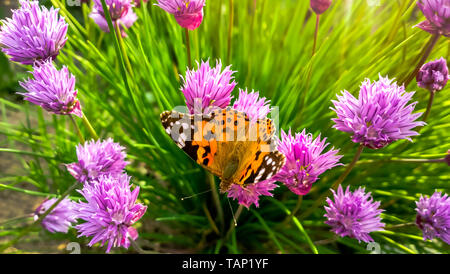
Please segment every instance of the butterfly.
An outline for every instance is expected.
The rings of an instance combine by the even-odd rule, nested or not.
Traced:
[[[175,111],[165,111],[159,116],[166,132],[176,144],[180,148],[191,158],[203,167],[221,179],[220,188],[221,193],[227,192],[234,183],[243,187],[248,185],[269,179],[279,171],[286,161],[284,155],[275,149],[276,145],[274,136],[275,132],[272,120],[268,119],[261,119],[251,120],[246,113],[229,108],[223,109],[215,109],[207,114],[186,114]]]

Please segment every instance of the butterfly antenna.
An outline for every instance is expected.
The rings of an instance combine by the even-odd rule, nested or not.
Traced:
[[[237,227],[237,220],[236,220],[234,212],[230,202],[230,200],[227,196],[227,199],[232,215],[235,227],[236,225]]]
[[[182,201],[187,199],[195,197],[200,195],[211,191],[211,189],[204,191],[190,196],[182,197],[181,199]]]

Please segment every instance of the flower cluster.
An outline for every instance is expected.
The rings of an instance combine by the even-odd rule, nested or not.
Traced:
[[[327,197],[327,202],[328,206],[325,206],[326,214],[324,215],[328,220],[324,222],[331,226],[333,232],[342,237],[346,236],[357,239],[359,241],[369,242],[373,240],[369,234],[370,232],[383,230],[385,224],[381,222],[380,214],[384,210],[378,209],[381,203],[372,201],[371,193],[365,193],[365,189],[360,187],[352,193],[348,186],[344,192],[341,185],[336,192],[333,189],[334,201]]]
[[[423,65],[420,69],[416,77],[417,83],[419,87],[426,89],[432,92],[440,91],[444,88],[447,83],[449,76],[449,71],[447,65],[446,59],[442,58],[429,62]]]
[[[51,60],[48,60],[34,67],[32,74],[35,79],[29,79],[19,84],[28,92],[24,93],[18,93],[24,96],[27,101],[40,106],[51,113],[63,115],[73,114],[82,117],[82,113],[80,104],[77,98],[77,91],[75,88],[75,77],[69,72],[67,67],[63,66],[62,70],[57,70]]]
[[[123,173],[125,168],[128,163],[125,159],[126,157],[125,148],[116,143],[110,138],[101,142],[100,140],[94,141],[95,140],[88,141],[83,145],[79,144],[76,149],[78,162],[67,164],[66,166],[71,175],[78,181],[82,183],[89,182],[97,178],[102,175],[118,175]]]
[[[155,4],[167,12],[173,14],[178,24],[182,27],[190,30],[194,30],[199,27],[203,19],[203,8],[205,5],[205,0],[158,0],[158,4]]]
[[[13,11],[12,17],[2,21],[0,25],[0,47],[5,54],[10,56],[11,60],[26,65],[33,65],[36,61],[54,60],[59,53],[60,49],[64,46],[67,39],[67,33],[68,25],[63,18],[58,15],[59,9],[50,8],[50,10],[43,6],[39,6],[39,1],[30,1],[20,0],[21,7],[17,10]]]
[[[130,177],[125,174],[114,176],[110,174],[100,176],[89,184],[85,184],[83,190],[79,191],[88,202],[79,202],[77,206],[77,217],[85,222],[80,224],[75,227],[79,232],[79,237],[84,236],[92,238],[88,245],[91,246],[100,241],[102,246],[108,241],[106,253],[108,253],[112,247],[123,247],[128,248],[130,244],[130,238],[134,240],[138,237],[137,231],[132,225],[138,221],[143,216],[146,211],[147,207],[141,204],[136,202],[139,192],[139,187],[134,188],[131,192]]]
[[[289,130],[289,136],[282,132],[282,139],[278,147],[279,151],[285,155],[286,163],[279,172],[266,180],[244,186],[233,184],[227,194],[229,198],[237,199],[238,203],[248,207],[252,204],[259,207],[259,195],[273,196],[270,192],[277,187],[276,181],[282,182],[297,195],[304,195],[308,193],[312,185],[324,171],[337,165],[341,156],[336,155],[338,151],[333,149],[323,154],[322,152],[328,144],[319,137],[315,139],[304,131],[293,138]],[[231,93],[235,86],[235,82],[230,83],[233,72],[228,67],[221,73],[221,65],[220,60],[215,68],[211,69],[207,62],[202,62],[197,71],[188,70],[183,81],[182,91],[186,99],[186,103],[191,113],[208,113],[213,107],[224,108],[228,106],[232,98]],[[258,92],[239,89],[239,97],[231,104],[235,110],[246,113],[252,122],[261,119],[265,119],[271,110],[270,101],[260,97]]]
[[[134,23],[137,19],[137,15],[133,12],[132,5],[133,5],[132,0],[105,0],[106,5],[107,5],[112,22],[114,27],[117,28],[118,25],[124,38],[127,36],[124,28],[130,28]],[[99,27],[105,32],[110,32],[109,27],[106,19],[101,0],[94,0],[93,9],[90,16]]]
[[[340,151],[333,148],[327,152],[322,154],[323,150],[327,147],[326,138],[322,139],[320,134],[315,140],[311,134],[307,134],[305,130],[300,133],[296,133],[294,138],[291,134],[290,129],[287,135],[284,131],[281,131],[281,140],[278,146],[278,150],[286,156],[286,162],[282,169],[272,178],[281,182],[288,187],[291,191],[297,195],[305,195],[310,191],[312,184],[318,180],[320,174],[340,164],[339,161],[342,156],[336,154]]]
[[[373,149],[379,149],[399,139],[405,139],[412,141],[410,137],[419,134],[411,129],[415,127],[424,125],[425,123],[421,121],[416,121],[423,113],[412,113],[417,102],[408,104],[415,92],[405,92],[404,86],[399,86],[391,80],[380,76],[379,81],[372,82],[368,79],[362,83],[358,99],[347,91],[344,91],[341,96],[337,95],[338,101],[332,101],[335,107],[333,109],[339,117],[332,120],[336,123],[333,127],[341,131],[351,133],[353,142],[358,143]]]
[[[436,237],[440,238],[445,242],[450,245],[450,197],[446,194],[442,195],[442,193],[436,191],[431,197],[421,196],[420,199],[416,203],[417,207],[416,209],[417,213],[416,222],[417,226],[423,231],[423,236],[424,240],[436,238]]]
[[[450,38],[450,0],[419,0],[417,4],[420,9],[427,19],[416,26],[429,33],[434,34],[443,35]]]

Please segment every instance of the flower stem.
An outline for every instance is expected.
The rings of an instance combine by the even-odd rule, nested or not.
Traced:
[[[385,229],[388,230],[392,229],[401,228],[411,226],[417,225],[416,224],[415,222],[411,222],[409,223],[400,224],[396,225],[386,226]]]
[[[116,33],[120,48],[123,54],[124,60],[128,71],[133,80],[134,78],[134,74],[127,54],[126,49],[124,45],[123,39],[120,28],[119,22],[117,22],[116,25]]]
[[[298,195],[297,203],[296,204],[294,208],[290,213],[281,223],[281,225],[285,225],[289,222],[291,221],[291,220],[296,214],[301,207],[302,201],[303,201],[303,197],[302,195]]]
[[[136,251],[137,252],[140,254],[161,254],[158,252],[146,250],[143,250],[135,240],[133,240],[130,236],[129,239],[131,245]]]
[[[115,27],[114,27],[108,7],[106,4],[105,0],[100,0],[102,5],[103,10],[109,12],[104,12],[105,17],[111,34],[113,35],[115,51],[118,59],[119,57],[119,66],[120,70],[124,83],[126,89],[129,97],[132,101],[134,109],[136,113],[135,114],[138,118],[139,122],[145,127],[147,126],[146,121],[142,115],[142,113],[139,108],[137,100],[135,96],[130,87],[126,71],[126,67],[123,55],[125,54],[121,50],[118,39],[116,33]]]
[[[358,162],[358,166],[360,164],[368,164],[379,163],[388,162],[407,163],[438,163],[445,162],[445,158],[440,158],[442,159],[390,159],[374,160],[370,160],[362,161]]]
[[[232,40],[233,22],[234,13],[234,9],[233,0],[229,0],[229,7],[230,11],[229,18],[228,39],[228,45],[227,43],[228,48],[227,53],[227,64],[230,64]]]
[[[207,179],[210,185],[212,193],[213,200],[216,208],[221,228],[222,233],[224,229],[224,216],[223,209],[220,202],[219,195],[217,191],[217,189],[214,176],[212,173],[208,172],[207,173]]]
[[[95,140],[98,140],[99,138],[96,132],[92,126],[84,113],[82,113],[82,119],[83,123],[90,133]]]
[[[356,164],[359,159],[364,147],[362,144],[358,147],[358,149],[352,161],[347,167],[346,169],[336,181],[333,185],[332,188],[332,189],[336,190],[340,184],[341,184],[351,171]]]
[[[335,182],[332,186],[331,189],[335,190],[341,184],[351,171],[358,161],[363,150],[364,146],[361,144],[358,148],[358,149],[352,161],[347,167],[346,169],[341,175]],[[328,197],[331,192],[332,191],[328,190],[323,193],[315,202],[312,206],[307,209],[304,213],[300,215],[300,219],[304,219],[314,212],[315,209],[323,203],[326,198],[327,197]]]
[[[319,14],[316,14],[316,24],[314,38],[312,53],[312,56],[314,56],[316,48],[318,32],[319,28],[320,16]]]
[[[423,118],[423,121],[426,122],[431,111],[432,106],[434,99],[436,91],[435,92],[434,90],[430,92],[430,95],[426,111]]]
[[[50,214],[57,205],[77,187],[79,183],[75,182],[71,187],[64,192],[56,202],[41,215],[40,216],[37,220],[24,229],[12,240],[0,246],[0,253],[2,253],[8,248],[16,243],[24,236],[31,231],[34,227],[35,226],[40,224],[44,220],[46,216]]]
[[[81,131],[78,125],[75,120],[74,121],[73,115],[69,114],[69,116],[75,128],[77,134],[81,143],[84,144],[85,142],[85,140]]]
[[[427,43],[422,51],[420,60],[419,61],[413,72],[403,81],[406,89],[408,86],[411,82],[416,76],[422,66],[423,65],[430,54],[433,48],[437,42],[439,40],[440,36],[439,34],[434,34]]]
[[[187,56],[187,61],[189,69],[191,69],[192,68],[191,53],[190,39],[189,35],[189,31],[186,27],[185,29],[186,44]]]

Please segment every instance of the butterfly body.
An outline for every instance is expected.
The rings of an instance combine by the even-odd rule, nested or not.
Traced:
[[[229,108],[215,110],[208,114],[196,114],[192,115],[180,113],[175,111],[166,111],[161,114],[161,121],[166,131],[175,143],[195,161],[203,167],[221,179],[220,188],[221,192],[228,191],[233,184],[244,186],[265,180],[276,174],[284,164],[285,160],[284,155],[275,150],[274,135],[274,130],[271,119],[251,121],[245,113]]]

